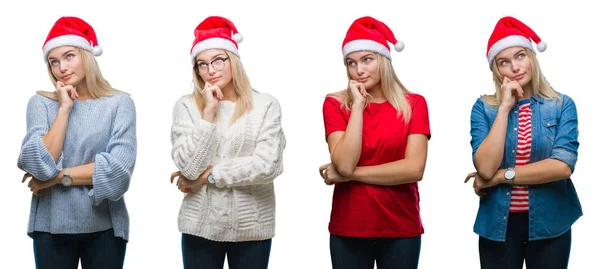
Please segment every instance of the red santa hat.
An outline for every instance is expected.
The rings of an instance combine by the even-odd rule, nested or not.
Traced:
[[[487,49],[487,58],[491,69],[494,58],[503,50],[509,47],[519,46],[527,48],[535,54],[531,41],[535,42],[537,45],[537,50],[541,52],[545,51],[547,47],[546,43],[541,41],[537,34],[533,30],[523,23],[515,18],[511,17],[502,17],[497,23],[494,30],[489,39]]]
[[[43,51],[44,61],[47,61],[48,53],[53,49],[62,46],[75,46],[90,51],[95,56],[99,56],[102,54],[102,50],[98,43],[94,29],[85,21],[76,17],[61,17],[54,24],[49,33],[43,46]]]
[[[239,58],[238,43],[241,43],[243,39],[242,35],[238,32],[234,24],[229,20],[225,18],[217,16],[211,16],[202,21],[196,28],[194,32],[195,38],[190,52],[192,63],[195,63],[195,57],[201,52],[208,49],[224,49],[238,56]]]
[[[364,50],[376,52],[386,57],[391,60],[390,49],[387,42],[394,44],[395,50],[399,52],[403,50],[404,46],[403,42],[396,39],[393,33],[387,25],[369,16],[365,16],[354,21],[349,28],[342,45],[342,49],[344,60],[348,54],[356,51],[360,51]]]

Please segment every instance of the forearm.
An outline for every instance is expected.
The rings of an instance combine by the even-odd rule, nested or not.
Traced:
[[[516,175],[514,181],[514,185],[534,185],[547,183],[569,178],[571,175],[571,168],[565,163],[556,159],[547,158],[543,160],[514,168]],[[504,175],[503,170],[500,174]]]
[[[387,186],[403,184],[420,181],[423,178],[424,168],[419,162],[418,162],[405,159],[379,165],[371,166],[362,166],[356,167],[353,174],[349,179],[351,180],[369,184]]]
[[[480,176],[487,179],[492,177],[498,169],[501,164],[503,157],[508,120],[508,116],[509,110],[500,108],[489,133],[478,148],[475,154],[475,162],[476,168]]]
[[[61,154],[68,124],[69,111],[67,109],[59,108],[57,115],[48,132],[42,137],[42,141],[44,145],[53,158],[55,162],[59,159]]]
[[[72,185],[91,185],[93,184],[92,177],[95,163],[91,163],[83,165],[80,166],[72,167],[70,172],[70,176],[72,179]],[[64,173],[64,169],[63,172],[61,173]]]
[[[362,109],[353,109],[346,130],[336,145],[331,151],[331,159],[332,163],[340,174],[344,176],[349,176],[353,174],[361,154],[362,140],[362,132],[363,120]]]

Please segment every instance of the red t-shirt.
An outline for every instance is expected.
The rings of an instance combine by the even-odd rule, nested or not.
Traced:
[[[331,234],[356,237],[413,237],[421,235],[424,231],[420,216],[418,186],[416,182],[392,186],[379,186],[353,181],[335,184],[329,230]],[[425,99],[419,94],[408,94],[407,99],[411,106],[413,116],[406,126],[402,115],[397,118],[397,111],[389,102],[379,103],[369,103],[363,113],[363,126],[361,154],[357,166],[373,166],[404,159],[408,134],[423,134],[430,137],[428,110]],[[345,131],[351,112],[341,107],[341,103],[333,97],[326,97],[323,108],[326,137],[336,131]]]

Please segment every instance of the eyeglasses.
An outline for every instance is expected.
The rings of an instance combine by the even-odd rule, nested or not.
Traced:
[[[209,66],[209,64],[212,66],[215,71],[220,71],[224,68],[225,64],[225,61],[229,59],[229,57],[225,58],[223,58],[219,57],[210,62],[211,63],[200,62],[202,63],[197,63],[194,65],[194,69],[198,75],[208,72]]]

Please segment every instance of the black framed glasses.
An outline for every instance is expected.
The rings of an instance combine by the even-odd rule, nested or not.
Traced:
[[[225,61],[229,59],[229,57],[224,58],[220,57],[218,57],[209,63],[201,62],[202,63],[197,63],[194,65],[194,69],[199,76],[202,73],[207,73],[209,68],[209,65],[212,66],[215,71],[220,71],[224,68],[225,64]]]

